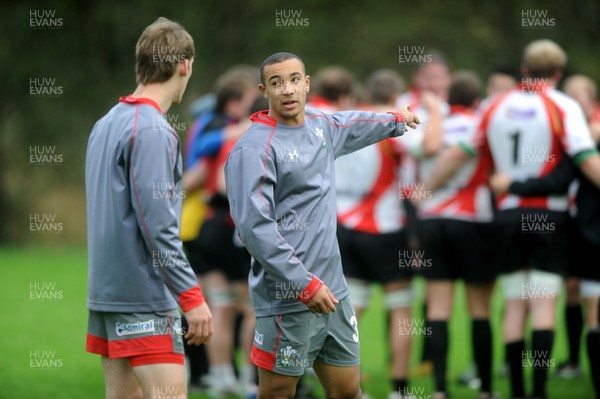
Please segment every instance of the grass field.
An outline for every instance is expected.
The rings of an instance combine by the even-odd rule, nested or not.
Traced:
[[[6,319],[2,324],[2,340],[0,344],[0,398],[21,399],[103,398],[103,381],[98,357],[85,352],[84,348],[87,316],[85,305],[87,278],[85,249],[28,248],[0,248],[0,301],[3,305]],[[381,310],[381,295],[377,294],[372,307],[359,322],[360,329],[364,391],[377,399],[385,399],[390,388],[387,378],[386,359],[388,355],[384,333],[384,316]],[[451,324],[449,366],[450,388],[454,398],[463,399],[476,398],[476,392],[454,382],[454,378],[467,368],[471,358],[469,322],[465,312],[463,294],[459,289],[455,304],[455,316]],[[550,379],[548,392],[552,399],[593,399],[591,384],[587,375],[587,359],[581,352],[587,376],[570,380]],[[504,398],[508,398],[508,379],[497,375],[504,356],[499,334],[495,334],[495,371],[494,388]],[[552,358],[559,364],[565,357],[565,329],[559,328]],[[416,392],[423,392],[421,398],[428,398],[433,387],[430,376],[410,381]],[[500,299],[496,296],[494,304],[495,314],[494,331],[499,332]],[[419,357],[422,337],[417,337],[411,363],[414,368]],[[205,398],[200,395],[190,395],[190,398]]]

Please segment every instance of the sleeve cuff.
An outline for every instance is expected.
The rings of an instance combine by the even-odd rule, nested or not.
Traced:
[[[201,305],[205,300],[198,284],[190,289],[181,293],[178,297],[181,308],[185,312],[194,308]]]
[[[512,181],[509,186],[508,191],[509,193],[519,195],[520,193],[520,189],[519,191],[520,186],[517,181]]]
[[[299,295],[297,299],[302,302],[305,303],[309,302],[316,294],[323,284],[324,283],[315,276],[313,276],[312,280],[307,286]]]
[[[390,114],[394,115],[396,118],[396,122],[400,123],[404,123],[406,122],[406,118],[405,117],[402,113],[398,112],[387,112]]]
[[[478,155],[476,150],[475,150],[469,145],[463,141],[462,141],[458,143],[458,144],[468,155],[473,157]]]
[[[588,149],[590,150],[585,150],[579,153],[573,158],[574,162],[577,166],[580,166],[586,159],[599,152],[595,149]]]
[[[405,116],[401,113],[397,112],[386,112],[389,114],[394,115],[396,123],[395,129],[393,131],[391,137],[399,137],[403,135],[404,135],[406,127],[406,120]]]

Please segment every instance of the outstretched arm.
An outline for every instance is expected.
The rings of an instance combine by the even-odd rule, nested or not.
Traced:
[[[403,135],[408,127],[415,128],[420,122],[416,116],[406,107],[397,112],[383,113],[378,113],[367,111],[343,111],[332,115],[318,114],[311,117],[322,117],[327,118],[329,123],[334,128],[326,130],[331,136],[336,158],[356,151],[390,137],[397,137]]]

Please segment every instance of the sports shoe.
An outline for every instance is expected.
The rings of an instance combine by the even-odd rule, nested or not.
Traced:
[[[472,363],[467,370],[461,374],[458,378],[458,382],[468,386],[472,389],[477,390],[481,387],[481,381],[478,377],[476,366]]]
[[[557,369],[554,376],[565,379],[569,379],[579,377],[583,374],[579,366],[568,363],[563,363],[557,367]]]
[[[234,376],[223,376],[219,378],[213,375],[208,374],[202,378],[202,382],[208,385],[207,394],[211,397],[215,398],[219,398],[231,396],[236,396],[240,394],[241,388]]]
[[[419,364],[411,373],[411,377],[418,378],[425,377],[431,375],[431,374],[433,370],[433,362],[428,360]]]

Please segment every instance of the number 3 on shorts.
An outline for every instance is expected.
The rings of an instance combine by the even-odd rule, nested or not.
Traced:
[[[352,315],[350,319],[350,323],[353,327],[355,332],[356,333],[352,335],[353,340],[357,343],[359,342],[359,336],[357,319],[355,315]]]

